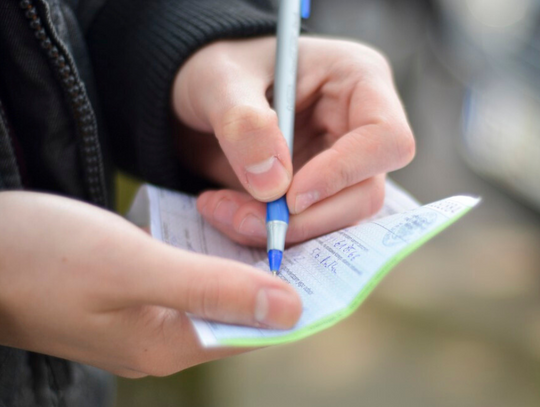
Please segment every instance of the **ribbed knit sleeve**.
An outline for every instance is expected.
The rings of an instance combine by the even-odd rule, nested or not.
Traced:
[[[150,182],[168,187],[192,191],[197,188],[198,181],[185,170],[177,160],[172,128],[171,90],[175,74],[187,58],[204,45],[219,39],[248,37],[274,33],[276,16],[269,0],[108,0],[89,27],[87,36],[102,109],[104,113],[112,151],[118,165]]]

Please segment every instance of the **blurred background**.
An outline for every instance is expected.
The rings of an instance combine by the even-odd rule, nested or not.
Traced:
[[[540,1],[526,0],[313,0],[309,27],[316,33],[356,39],[384,51],[392,64],[399,89],[417,139],[417,157],[412,164],[390,176],[424,204],[459,192],[483,196],[483,205],[396,267],[355,314],[331,329],[295,344],[270,348],[189,369],[172,377],[120,380],[117,407],[222,406],[248,407],[307,406],[487,406],[540,407]],[[121,192],[121,201],[130,200],[129,193]]]

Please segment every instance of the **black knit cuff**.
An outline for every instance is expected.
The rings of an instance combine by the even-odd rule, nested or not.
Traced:
[[[100,98],[105,116],[114,157],[121,167],[150,182],[173,188],[192,190],[196,187],[190,174],[181,168],[176,156],[171,123],[171,91],[174,78],[181,65],[194,52],[208,43],[219,39],[248,37],[275,33],[276,15],[268,0],[254,0],[250,2],[242,0],[109,0],[98,15],[88,31],[88,41],[94,67]]]

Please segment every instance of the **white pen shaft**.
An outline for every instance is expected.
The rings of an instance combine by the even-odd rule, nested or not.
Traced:
[[[300,32],[300,22],[301,0],[280,0],[278,20],[276,62],[275,71],[274,96],[274,108],[277,113],[279,123],[279,127],[287,143],[292,157],[293,148],[296,86],[298,53],[298,40]]]

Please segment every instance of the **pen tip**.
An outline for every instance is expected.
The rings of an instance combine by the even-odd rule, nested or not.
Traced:
[[[277,277],[277,271],[273,270],[275,271],[272,271],[273,276],[276,277]]]
[[[279,270],[281,265],[282,259],[282,253],[281,251],[272,249],[268,251],[268,257],[270,270],[276,275]]]

